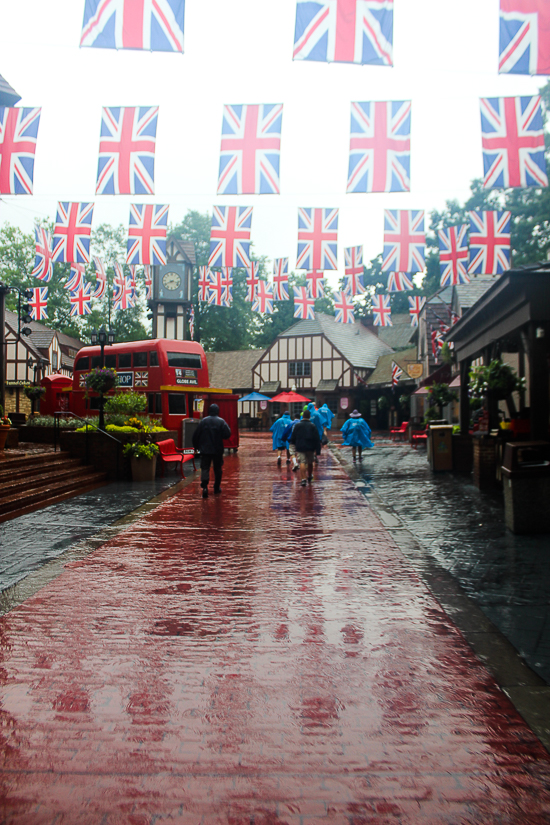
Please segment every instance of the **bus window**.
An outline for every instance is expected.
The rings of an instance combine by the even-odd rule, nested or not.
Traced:
[[[132,356],[131,352],[129,353],[120,353],[118,356],[118,368],[130,368],[132,364],[131,365]]]
[[[116,355],[114,354],[110,354],[105,356],[105,366],[106,368],[115,369],[116,367]]]
[[[156,350],[149,352],[150,360],[150,367],[156,367],[159,365],[158,358],[158,354]]]
[[[133,364],[134,368],[147,367],[147,352],[134,352],[133,357]]]
[[[201,356],[198,354],[174,352],[167,352],[168,366],[173,367],[195,369],[201,369],[202,365]]]
[[[162,414],[162,398],[160,393],[148,393],[148,410],[149,414]]]
[[[156,393],[155,409],[155,413],[158,414],[162,414],[162,397],[160,393]]]
[[[85,370],[89,368],[89,358],[86,356],[78,359],[75,365],[74,369],[77,371]]]
[[[92,369],[101,367],[101,356],[99,355],[97,356],[92,356],[91,363],[91,367]]]
[[[169,411],[169,415],[186,415],[186,397],[184,393],[168,393]]]

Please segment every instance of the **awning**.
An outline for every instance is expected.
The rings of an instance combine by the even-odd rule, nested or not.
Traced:
[[[338,387],[339,379],[334,380],[332,379],[321,379],[315,389],[316,392],[334,392]]]
[[[270,382],[266,382],[260,387],[259,392],[264,394],[269,393],[276,393],[280,390],[281,382],[279,381],[274,381]]]

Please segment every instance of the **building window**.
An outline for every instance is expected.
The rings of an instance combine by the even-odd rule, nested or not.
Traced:
[[[271,408],[273,416],[280,416],[281,414],[281,404],[278,402],[272,402],[271,404]]]
[[[290,361],[288,365],[289,369],[289,377],[309,377],[311,374],[311,361]]]
[[[57,351],[53,351],[52,354],[52,370],[57,371],[58,367],[58,355]]]
[[[335,415],[336,415],[338,411],[337,407],[338,403],[338,398],[336,397],[328,397],[325,401],[330,411]]]

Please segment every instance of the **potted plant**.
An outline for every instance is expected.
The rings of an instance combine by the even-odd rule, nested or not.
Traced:
[[[123,449],[124,455],[130,457],[132,476],[133,481],[154,481],[156,470],[156,461],[159,450],[158,446],[154,443],[148,443],[141,441],[137,441],[126,444]]]
[[[43,387],[36,385],[26,384],[24,387],[24,391],[26,396],[31,402],[31,415],[34,416],[35,412],[35,407],[36,401],[39,401],[44,395],[47,390]]]
[[[4,414],[4,410],[1,404],[0,406],[0,453],[3,453],[8,435],[11,425],[11,421],[8,416]]]
[[[450,390],[449,385],[445,383],[438,384],[434,382],[428,389],[429,406],[426,415],[427,418],[434,419],[442,419],[443,413],[443,408],[447,406],[453,402],[458,400],[458,396],[457,392]]]
[[[87,389],[101,394],[105,394],[115,387],[118,381],[118,377],[116,372],[114,369],[97,367],[85,376],[84,382]]]
[[[503,400],[507,401],[509,408],[515,409],[511,397],[513,392],[522,391],[525,387],[525,379],[517,376],[513,368],[498,359],[494,359],[487,365],[481,365],[471,368],[469,375],[469,392],[471,397],[486,401],[489,415],[489,430],[498,428],[498,401]]]

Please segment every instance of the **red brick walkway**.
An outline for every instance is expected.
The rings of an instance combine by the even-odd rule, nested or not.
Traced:
[[[209,823],[399,825],[539,825],[550,820],[549,757],[480,664],[336,462],[324,455],[314,485],[303,490],[286,467],[277,470],[265,437],[247,438],[238,455],[227,458],[222,497],[200,500],[197,480],[82,562],[70,564],[54,582],[0,620],[1,780],[2,822],[29,825],[151,825],[155,823]]]

